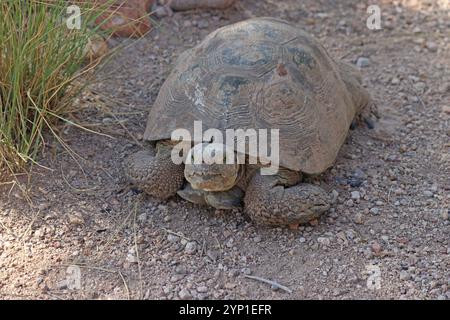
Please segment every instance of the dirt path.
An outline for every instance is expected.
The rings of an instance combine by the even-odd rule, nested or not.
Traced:
[[[162,19],[160,27],[140,41],[125,40],[131,46],[118,55],[98,77],[100,81],[79,102],[78,120],[111,137],[90,134],[71,127],[64,128],[63,133],[70,147],[85,159],[77,164],[63,148],[57,145],[47,150],[40,163],[53,169],[35,169],[31,195],[36,207],[31,210],[17,190],[0,196],[0,298],[82,299],[143,298],[147,299],[204,298],[226,299],[230,298],[279,299],[312,298],[403,298],[450,299],[450,226],[448,216],[450,208],[450,32],[449,15],[438,1],[405,1],[403,6],[395,6],[389,1],[381,2],[383,31],[372,31],[366,28],[366,1],[341,1],[335,6],[333,1],[266,1],[248,0],[224,12],[186,12]],[[297,231],[281,229],[255,228],[240,211],[226,212],[192,205],[178,198],[163,202],[144,196],[128,186],[121,171],[122,159],[140,148],[132,137],[142,137],[148,111],[175,58],[185,49],[191,47],[215,28],[253,16],[270,16],[284,18],[314,34],[326,47],[332,56],[354,62],[360,57],[369,58],[369,65],[362,70],[365,83],[381,110],[382,118],[375,130],[360,128],[351,132],[333,168],[323,175],[322,186],[338,193],[338,199],[329,213],[314,226],[306,226]],[[279,282],[292,290],[292,295],[245,277],[250,274]],[[79,265],[81,273],[81,288],[66,282],[68,265]]]

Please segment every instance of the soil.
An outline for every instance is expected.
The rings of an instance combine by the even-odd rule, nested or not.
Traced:
[[[289,299],[450,299],[450,126],[450,20],[445,1],[378,1],[382,12],[381,30],[371,30],[366,27],[368,1],[273,1],[247,0],[224,11],[200,11],[178,12],[154,21],[158,26],[142,39],[116,39],[110,45],[125,44],[126,48],[114,55],[75,105],[77,121],[100,135],[65,124],[60,132],[75,156],[56,142],[49,140],[29,183],[31,207],[21,191],[8,185],[3,187],[0,197],[0,298],[8,299]],[[223,211],[191,204],[177,197],[164,201],[149,197],[132,188],[124,178],[120,164],[126,156],[140,149],[148,112],[175,59],[184,50],[193,46],[216,28],[256,16],[270,16],[285,19],[315,35],[334,58],[356,63],[363,56],[368,65],[361,69],[366,86],[379,107],[381,117],[372,131],[362,126],[352,130],[333,167],[320,176],[320,184],[338,197],[330,211],[318,221],[295,230],[259,227],[252,224],[241,210]],[[248,275],[264,278],[288,287],[292,292],[252,279]],[[79,272],[80,283],[74,280]]]

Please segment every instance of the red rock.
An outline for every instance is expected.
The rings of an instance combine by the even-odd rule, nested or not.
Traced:
[[[383,250],[381,245],[377,242],[375,242],[373,243],[371,248],[375,255],[380,255],[382,251]]]
[[[151,29],[151,24],[148,15],[151,8],[155,0],[115,0],[111,6],[101,15],[94,21],[104,30],[111,30],[113,35],[124,37],[138,37],[143,35]],[[96,4],[103,5],[111,0],[94,0]]]

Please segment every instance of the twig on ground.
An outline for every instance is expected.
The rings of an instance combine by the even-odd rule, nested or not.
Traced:
[[[190,242],[191,241],[193,240],[189,238],[188,238],[181,234],[173,231],[169,229],[165,228],[162,228],[162,230],[163,230],[170,234],[177,236],[186,240]]]
[[[275,287],[283,290],[289,293],[290,295],[292,292],[293,291],[289,288],[278,283],[274,281],[259,277],[258,276],[244,275],[245,278],[247,278],[265,283]]]

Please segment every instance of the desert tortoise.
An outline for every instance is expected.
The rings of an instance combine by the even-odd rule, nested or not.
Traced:
[[[124,166],[126,175],[132,183],[150,195],[165,199],[178,193],[183,198],[196,203],[204,203],[223,209],[236,207],[243,200],[245,212],[257,223],[272,225],[296,225],[316,218],[330,208],[330,195],[317,185],[302,182],[303,177],[321,173],[332,165],[355,117],[362,117],[370,102],[369,95],[363,87],[357,69],[342,62],[334,61],[316,39],[297,27],[283,21],[271,18],[255,18],[230,25],[214,31],[195,47],[181,54],[172,71],[162,86],[148,118],[144,139],[151,142],[147,148],[127,158]],[[261,175],[257,165],[233,164],[175,164],[171,159],[171,151],[174,145],[171,139],[171,132],[182,127],[192,133],[195,120],[201,120],[204,128],[230,129],[242,129],[279,128],[279,157],[280,169],[276,175]],[[197,146],[201,143],[197,141],[191,144]]]

